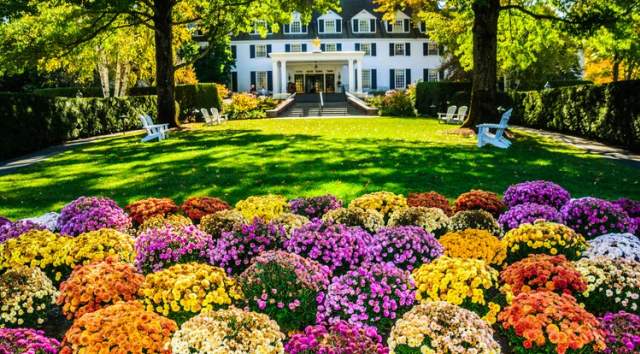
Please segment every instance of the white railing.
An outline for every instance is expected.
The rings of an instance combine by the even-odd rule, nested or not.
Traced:
[[[324,106],[323,93],[322,91],[319,91],[320,104],[320,108],[322,108]]]

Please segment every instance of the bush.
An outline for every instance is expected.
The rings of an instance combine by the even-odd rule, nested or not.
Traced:
[[[550,206],[558,210],[571,199],[569,192],[557,184],[549,181],[541,180],[536,180],[519,183],[509,186],[505,192],[503,200],[508,208],[512,208],[519,204],[532,203]]]
[[[594,85],[585,85],[515,93],[513,97],[514,103],[514,112],[511,123],[586,137],[612,144],[621,145],[635,151],[640,151],[640,80],[634,81],[623,81],[600,86]]]
[[[248,220],[243,217],[242,213],[234,209],[220,211],[213,214],[204,216],[200,221],[199,228],[211,236],[215,240],[220,238],[225,231],[231,231],[239,227],[244,224],[248,223]]]
[[[82,97],[103,97],[102,88],[98,87],[60,87],[56,88],[50,88],[36,89],[31,92],[37,95],[51,97],[65,97],[69,98]]]
[[[237,93],[232,96],[232,103],[225,105],[224,110],[230,120],[234,120],[257,119],[266,118],[266,111],[275,108],[277,105],[277,101],[273,100],[272,98],[266,97],[259,98],[251,94],[243,93]]]
[[[407,207],[407,201],[403,196],[389,192],[382,191],[380,192],[376,192],[363,195],[351,201],[348,208],[354,208],[371,209],[379,212],[383,215],[385,222],[393,212],[399,209],[403,209]]]
[[[383,116],[413,117],[416,115],[412,99],[410,94],[408,91],[400,90],[393,90],[388,92],[383,96],[375,96],[368,100],[370,104],[379,109],[379,114]]]
[[[602,329],[604,330],[607,347],[604,353],[611,354],[630,354],[640,352],[640,316],[622,311],[615,313],[608,313],[599,319]]]
[[[204,216],[213,214],[219,211],[225,210],[230,208],[229,204],[221,199],[214,197],[190,197],[181,205],[180,209],[191,219],[196,222],[200,222],[200,221]]]
[[[432,105],[435,105],[435,109],[439,112],[444,112],[449,104],[457,104],[453,102],[454,97],[458,99],[464,96],[470,96],[471,88],[471,83],[467,82],[451,82],[444,81],[440,82],[419,82],[416,86],[416,108],[419,114],[434,114]],[[464,102],[456,102],[462,105],[469,105],[469,101]]]
[[[289,205],[285,196],[269,194],[268,195],[252,196],[249,197],[236,203],[235,207],[249,222],[255,218],[260,218],[269,221],[289,211]]]
[[[217,83],[200,83],[198,84],[176,85],[175,90],[175,99],[178,103],[180,107],[180,116],[183,118],[202,108],[208,109],[213,108],[222,109],[222,98],[219,96]],[[130,96],[149,95],[156,95],[157,91],[156,87],[134,87],[129,90]]]
[[[321,196],[297,198],[289,201],[289,205],[292,213],[293,213],[305,216],[310,219],[317,218],[322,218],[328,211],[342,207],[343,202],[333,195],[329,194]]]
[[[95,136],[136,129],[140,129],[141,125],[138,115],[142,113],[151,113],[157,110],[156,98],[151,96],[115,98],[71,98],[51,97],[29,94],[14,94],[0,93],[0,129],[3,133],[3,137],[0,141],[0,159],[6,159],[34,151],[70,140]]]

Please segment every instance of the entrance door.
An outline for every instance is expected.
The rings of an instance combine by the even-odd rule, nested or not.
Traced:
[[[302,74],[295,74],[294,77],[295,86],[296,90],[296,93],[303,93],[305,92],[304,87],[304,75]]]
[[[326,74],[325,79],[326,94],[327,93],[335,93],[335,75],[333,74]]]
[[[310,74],[306,75],[305,92],[308,93],[317,93],[321,91],[324,91],[324,75],[322,74]]]

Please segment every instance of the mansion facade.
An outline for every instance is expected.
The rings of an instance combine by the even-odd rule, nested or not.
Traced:
[[[232,38],[231,49],[235,62],[235,67],[232,71],[231,86],[233,91],[255,91],[280,95],[289,93],[346,92],[360,93],[402,88],[419,81],[437,81],[442,79],[440,47],[426,37],[424,24],[414,24],[408,13],[397,12],[395,21],[389,22],[382,19],[382,14],[375,11],[376,6],[372,0],[341,0],[341,13],[332,12],[314,15],[309,23],[304,23],[299,13],[293,13],[291,23],[280,26],[280,30],[274,33],[263,27],[264,23],[257,22],[255,32]],[[266,37],[258,32],[268,31]]]

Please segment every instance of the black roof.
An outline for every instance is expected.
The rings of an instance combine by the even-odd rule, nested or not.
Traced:
[[[318,25],[317,20],[322,14],[316,13],[312,16],[312,20],[308,25],[308,33],[304,34],[284,34],[284,26],[280,26],[280,32],[270,34],[263,38],[257,34],[243,34],[232,39],[237,40],[276,40],[289,39],[294,40],[319,38],[324,39],[359,38],[420,38],[426,36],[413,27],[413,25],[409,33],[388,33],[384,27],[383,14],[375,11],[378,5],[374,4],[372,0],[340,0],[341,10],[338,14],[342,17],[342,32],[333,34],[322,34],[318,33]],[[376,33],[356,33],[352,32],[351,19],[363,10],[366,10],[376,17]]]

